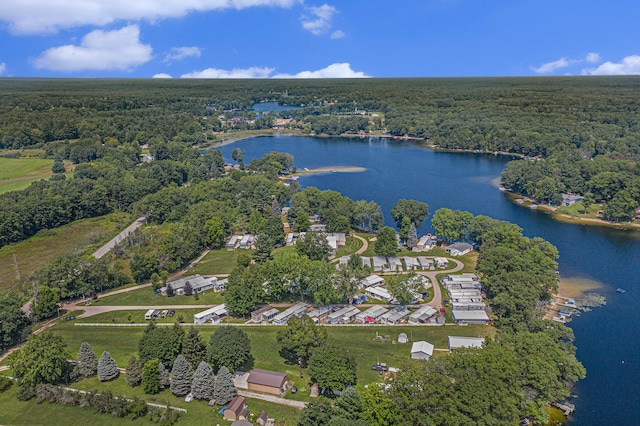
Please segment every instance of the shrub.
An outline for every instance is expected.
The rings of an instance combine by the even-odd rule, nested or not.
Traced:
[[[5,391],[10,388],[13,383],[14,382],[10,379],[6,377],[0,376],[0,393],[4,392]]]

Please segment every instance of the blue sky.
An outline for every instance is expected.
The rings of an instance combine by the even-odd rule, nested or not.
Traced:
[[[143,0],[1,0],[0,5],[0,77],[183,77],[219,78],[338,77],[415,77],[640,74],[640,35],[637,30],[640,16],[640,2],[629,0],[395,0]]]

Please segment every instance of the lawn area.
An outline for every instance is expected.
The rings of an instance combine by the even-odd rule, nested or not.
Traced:
[[[96,249],[102,243],[106,242],[127,226],[132,220],[128,213],[119,212],[99,217],[80,220],[58,228],[40,231],[34,236],[24,241],[0,248],[0,291],[6,290],[17,284],[17,273],[14,261],[14,254],[22,277],[31,275],[35,270],[49,263],[56,257],[66,251],[71,250]]]
[[[600,204],[592,204],[587,210],[587,214],[584,214],[584,208],[583,203],[579,202],[569,206],[563,206],[556,209],[554,213],[560,214],[564,214],[576,217],[585,218],[598,218],[597,213],[600,210],[604,207]]]
[[[368,247],[366,251],[361,254],[361,256],[368,257],[375,256],[375,251],[374,253],[375,245],[375,241],[370,241],[371,238],[375,238],[376,234],[361,233],[359,232],[356,234],[368,241]]]
[[[363,246],[362,241],[354,237],[346,237],[346,242],[344,246],[338,248],[336,255],[338,257],[347,256],[353,254]]]
[[[272,251],[272,257],[275,259],[286,258],[292,255],[293,254],[297,253],[295,245],[291,246],[286,246],[279,248],[276,249]]]
[[[190,273],[194,274],[207,275],[230,274],[237,265],[237,259],[240,254],[248,254],[250,257],[253,253],[253,250],[240,250],[240,249],[229,251],[224,248],[210,251],[197,265],[190,269]]]
[[[198,301],[194,295],[189,296],[185,295],[176,295],[171,297],[163,296],[160,294],[155,294],[152,287],[148,287],[114,295],[107,297],[101,298],[91,303],[95,305],[108,305],[113,306],[117,305],[132,306],[150,306],[177,305],[195,305],[202,304],[215,305],[224,303],[224,296],[211,290],[198,294]]]
[[[154,424],[146,417],[135,421],[117,418],[107,414],[96,414],[91,409],[74,406],[65,406],[47,403],[37,404],[34,400],[26,402],[18,401],[16,397],[17,386],[13,385],[8,391],[0,394],[0,423],[8,425],[63,425],[82,426],[86,425],[107,426],[114,426],[136,424]],[[168,389],[156,395],[145,395],[141,386],[132,388],[127,385],[123,375],[115,380],[110,382],[99,382],[97,377],[87,378],[69,386],[76,389],[99,392],[109,390],[115,395],[124,395],[128,397],[137,396],[148,401],[186,409],[187,413],[181,415],[177,425],[196,425],[229,424],[218,412],[221,407],[217,406],[210,407],[203,401],[184,402],[184,398],[175,397]],[[300,411],[294,408],[264,401],[251,399],[247,399],[247,406],[252,414],[256,416],[263,410],[267,411],[270,417],[274,417],[278,421],[283,420],[285,425],[295,425]]]
[[[40,158],[8,158],[0,157],[0,194],[11,191],[25,188],[35,181],[48,178],[53,174],[51,168],[53,164],[53,160]]]

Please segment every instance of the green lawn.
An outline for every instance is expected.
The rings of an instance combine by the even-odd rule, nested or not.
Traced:
[[[198,264],[189,271],[193,274],[207,275],[230,274],[237,265],[237,259],[240,254],[248,254],[250,257],[253,253],[253,250],[242,250],[238,249],[231,251],[224,249],[214,250],[210,251]]]
[[[363,246],[362,241],[354,237],[347,237],[346,242],[344,246],[338,248],[336,255],[338,257],[347,256],[353,254]]]
[[[356,234],[368,241],[368,247],[366,251],[361,254],[361,256],[368,257],[375,256],[375,251],[374,253],[375,245],[375,241],[370,241],[370,239],[376,237],[376,234],[358,233]]]
[[[35,181],[48,178],[53,174],[51,168],[53,164],[53,160],[40,158],[10,158],[0,157],[0,194],[11,191],[25,188]]]
[[[563,206],[556,209],[555,213],[561,214],[565,214],[576,217],[585,218],[598,218],[597,213],[600,210],[602,210],[603,206],[599,204],[592,204],[587,210],[587,214],[584,213],[584,208],[581,201],[570,206]]]
[[[65,406],[46,403],[38,404],[34,401],[22,402],[17,400],[16,395],[17,386],[13,385],[8,391],[0,394],[0,424],[7,425],[69,425],[76,426],[94,425],[98,426],[141,425],[154,424],[147,417],[133,421],[128,419],[120,419],[107,414],[96,414],[91,409],[74,406]],[[124,395],[128,397],[138,396],[148,401],[186,409],[187,413],[181,415],[178,425],[195,425],[230,424],[217,412],[222,408],[218,406],[210,407],[203,401],[184,402],[184,398],[175,397],[168,389],[156,395],[145,395],[141,386],[133,388],[128,387],[122,374],[117,380],[104,383],[99,382],[96,377],[85,379],[69,386],[73,388],[90,391],[99,391],[110,390],[116,395]],[[270,416],[286,425],[295,425],[301,412],[294,408],[259,400],[247,399],[247,406],[253,416],[257,416],[262,410],[266,410]]]
[[[107,297],[101,298],[91,303],[98,305],[108,305],[113,306],[117,305],[130,306],[150,306],[177,305],[193,305],[204,304],[215,305],[224,303],[224,296],[211,290],[198,294],[198,301],[195,296],[179,295],[169,297],[154,293],[152,287],[148,287]]]
[[[27,240],[0,248],[0,291],[3,291],[17,284],[17,273],[14,261],[14,254],[17,262],[19,271],[22,277],[30,276],[36,269],[47,264],[60,254],[68,250],[96,249],[131,223],[132,219],[128,213],[119,212],[104,216],[76,221],[70,224],[55,229],[43,230]]]

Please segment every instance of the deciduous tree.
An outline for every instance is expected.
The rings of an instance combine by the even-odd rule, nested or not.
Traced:
[[[398,228],[401,228],[403,218],[407,217],[414,223],[416,227],[420,227],[422,222],[427,218],[429,206],[426,203],[414,200],[399,199],[395,204],[391,211],[391,214]]]
[[[339,346],[328,344],[316,348],[310,358],[308,370],[312,380],[316,381],[321,388],[326,388],[330,390],[341,390],[350,385],[355,385],[356,381],[356,370],[357,364],[355,358],[349,354],[348,350]]]
[[[60,382],[67,368],[67,360],[69,357],[66,351],[66,345],[61,336],[59,336],[47,331],[40,334],[30,336],[28,342],[21,348],[10,355],[8,361],[13,371],[13,374],[22,382],[33,385],[44,383],[53,384]]]
[[[207,349],[208,359],[214,370],[217,371],[224,366],[233,371],[249,360],[251,356],[251,345],[248,337],[244,331],[239,327],[229,326],[221,326],[214,331],[210,338]]]
[[[299,318],[291,318],[288,322],[285,328],[278,331],[277,340],[281,347],[280,353],[286,359],[297,363],[301,368],[306,367],[307,362],[314,349],[325,344],[327,339],[327,330],[323,327],[317,326],[311,318],[307,315],[303,315]]]

